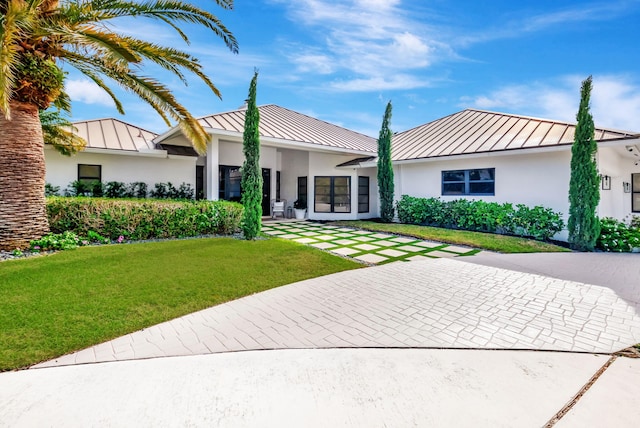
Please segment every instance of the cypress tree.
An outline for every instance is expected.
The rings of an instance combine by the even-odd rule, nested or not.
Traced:
[[[261,228],[262,206],[262,189],[263,183],[260,165],[259,113],[256,104],[256,92],[258,72],[254,71],[254,76],[250,84],[245,120],[243,138],[243,149],[245,160],[242,169],[241,187],[242,189],[242,203],[244,207],[242,226],[245,239],[250,240],[255,239],[258,235]]]
[[[572,150],[569,196],[570,207],[568,225],[570,247],[579,251],[593,251],[600,232],[600,225],[596,214],[596,210],[600,197],[599,191],[600,183],[595,157],[597,150],[597,144],[594,139],[594,124],[590,109],[590,97],[592,86],[592,79],[590,75],[586,80],[582,81],[580,106],[577,115],[577,123]]]
[[[380,213],[382,221],[388,223],[392,221],[394,216],[394,208],[393,204],[394,198],[394,176],[391,155],[391,145],[392,133],[389,127],[392,111],[392,105],[390,100],[386,107],[378,142],[378,151],[377,174],[380,204]]]

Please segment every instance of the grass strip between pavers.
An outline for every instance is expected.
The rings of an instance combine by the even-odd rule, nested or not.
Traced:
[[[470,248],[458,248],[445,244],[434,243],[429,245],[415,238],[410,238],[371,231],[341,227],[337,225],[326,225],[305,221],[303,222],[271,222],[264,225],[263,232],[267,235],[291,240],[308,245],[336,254],[356,259],[367,263],[382,264],[398,261],[414,260],[418,258],[433,258],[469,256],[477,253],[481,250]]]
[[[149,326],[248,295],[302,280],[360,267],[357,263],[328,254],[300,244],[275,239],[246,241],[229,238],[205,238],[160,242],[84,247],[40,257],[0,262],[0,371],[24,367],[121,336]]]

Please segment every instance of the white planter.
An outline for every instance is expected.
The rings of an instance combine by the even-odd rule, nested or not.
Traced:
[[[295,218],[299,220],[301,220],[305,218],[306,209],[294,209],[295,213]]]

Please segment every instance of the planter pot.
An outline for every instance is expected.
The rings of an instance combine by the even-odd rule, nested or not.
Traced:
[[[305,218],[306,209],[294,209],[295,213],[295,218],[299,220],[301,220]]]

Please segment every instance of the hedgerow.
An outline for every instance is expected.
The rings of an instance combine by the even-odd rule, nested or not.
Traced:
[[[47,202],[47,212],[52,233],[74,232],[79,236],[87,236],[92,231],[112,240],[117,240],[120,236],[127,240],[138,240],[162,238],[174,238],[218,234],[226,235],[239,231],[243,208],[240,204],[224,201],[180,201],[158,200],[129,200],[125,199],[48,197]]]
[[[532,208],[522,204],[498,203],[464,199],[444,201],[439,198],[419,198],[403,195],[396,205],[399,222],[404,223],[426,225],[430,226],[529,237],[541,240],[548,240],[563,229],[564,223],[560,214],[548,208],[537,206]]]

